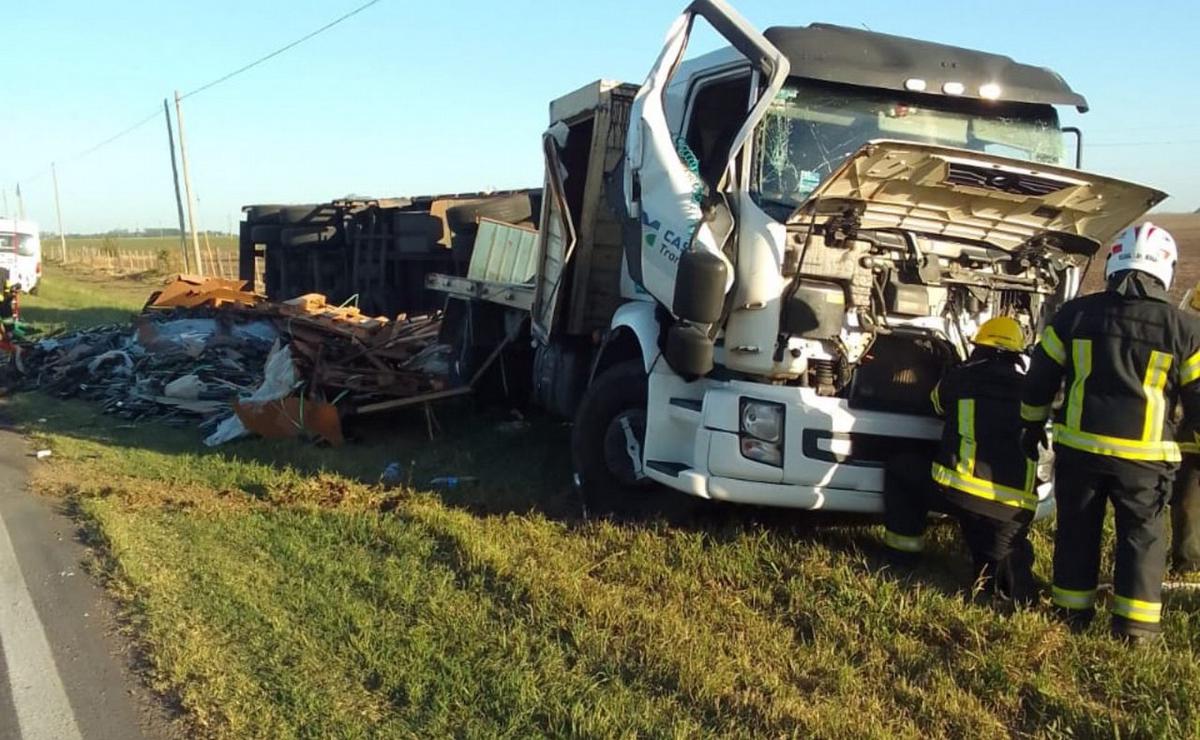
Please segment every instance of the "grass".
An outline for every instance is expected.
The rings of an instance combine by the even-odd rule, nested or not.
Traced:
[[[128,321],[131,315],[140,312],[155,283],[134,279],[118,280],[81,271],[69,271],[49,265],[39,285],[37,295],[22,295],[20,299],[21,318],[43,332],[52,332]]]
[[[679,505],[639,523],[585,521],[568,483],[563,426],[544,418],[515,429],[503,416],[475,413],[467,406],[442,408],[443,437],[430,444],[418,413],[351,430],[359,441],[339,451],[256,439],[216,450],[204,449],[195,431],[120,424],[83,404],[24,395],[9,402],[7,412],[55,456],[38,470],[37,488],[66,502],[96,550],[95,572],[122,602],[133,637],[148,655],[147,680],[181,707],[190,733],[221,737],[369,736],[804,737],[1185,737],[1200,734],[1200,614],[1186,597],[1172,596],[1166,611],[1167,646],[1130,653],[1108,638],[1101,623],[1084,635],[1070,635],[1040,608],[1009,615],[974,602],[958,589],[966,573],[957,536],[950,527],[935,528],[926,567],[908,576],[883,566],[880,528],[871,524],[818,525],[812,517],[776,511]],[[426,481],[440,474],[478,475],[481,484],[433,491]],[[402,462],[408,484],[386,490],[375,482],[387,462]],[[1034,538],[1043,579],[1048,565],[1048,526],[1039,526]]]

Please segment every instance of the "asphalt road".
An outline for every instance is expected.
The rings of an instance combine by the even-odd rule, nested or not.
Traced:
[[[58,502],[39,497],[27,490],[28,471],[34,462],[27,442],[15,433],[0,430],[0,740],[131,739],[173,736],[169,714],[132,673],[133,657],[118,633],[114,610],[104,592],[83,569],[86,548],[77,540],[77,526],[58,510]]]

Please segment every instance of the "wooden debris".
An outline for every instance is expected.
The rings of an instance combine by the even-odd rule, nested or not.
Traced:
[[[265,360],[276,340],[288,344],[301,383],[299,394],[266,415],[243,421],[246,425],[283,426],[288,419],[334,444],[342,442],[337,410],[353,411],[448,390],[449,348],[438,344],[442,314],[389,318],[364,315],[357,307],[329,305],[324,295],[311,294],[278,304],[247,291],[241,281],[180,276],[151,297],[144,312],[132,324],[102,327],[46,339],[23,347],[25,373],[16,379],[17,387],[97,401],[107,412],[132,421],[158,417],[171,423],[199,418],[205,428],[230,415],[238,400],[262,384]]]

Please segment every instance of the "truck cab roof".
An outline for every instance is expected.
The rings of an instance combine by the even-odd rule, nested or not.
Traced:
[[[831,82],[887,89],[946,93],[946,86],[961,90],[958,96],[1040,104],[1075,106],[1081,113],[1087,110],[1087,100],[1071,89],[1061,76],[1047,68],[1019,63],[1007,56],[865,30],[821,23],[815,23],[802,27],[772,27],[763,32],[767,39],[789,58],[792,76]],[[912,80],[923,81],[924,90],[914,90]]]
[[[1074,107],[1083,113],[1089,108],[1086,99],[1071,88],[1061,76],[1049,68],[1019,63],[1007,56],[899,36],[823,23],[814,23],[807,26],[791,27],[775,26],[765,30],[763,35],[789,59],[791,76],[837,84],[968,98]],[[685,85],[695,75],[703,70],[736,65],[745,58],[729,46],[684,62],[671,87]]]

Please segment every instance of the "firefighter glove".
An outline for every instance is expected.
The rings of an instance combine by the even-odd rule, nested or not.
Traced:
[[[1039,422],[1027,424],[1022,429],[1020,441],[1022,451],[1028,459],[1036,461],[1040,458],[1040,447],[1049,448],[1045,425]]]

